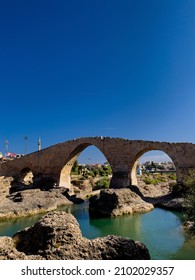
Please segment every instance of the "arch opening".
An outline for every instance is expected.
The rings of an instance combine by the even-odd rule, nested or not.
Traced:
[[[10,193],[12,193],[16,191],[19,191],[27,189],[32,188],[34,181],[34,175],[32,171],[29,167],[24,167],[20,172],[14,179],[11,184]]]
[[[27,185],[29,185],[33,184],[33,177],[34,177],[33,173],[31,169],[27,167],[28,168],[23,168],[20,173],[20,179],[22,182],[23,183]]]
[[[168,154],[163,151],[159,150],[152,150],[142,151],[136,156],[130,172],[131,184],[139,187],[143,193],[143,195],[147,195],[147,194],[152,192],[152,189],[154,189],[154,196],[161,195],[168,193],[176,182],[177,178],[175,165],[172,159]]]
[[[69,188],[70,192],[76,194],[89,193],[96,190],[103,188],[108,188],[110,185],[110,181],[112,177],[112,169],[107,159],[104,155],[101,150],[94,145],[90,144],[82,144],[75,148],[75,149],[71,154],[68,161],[62,169],[60,176],[60,186],[64,186]]]

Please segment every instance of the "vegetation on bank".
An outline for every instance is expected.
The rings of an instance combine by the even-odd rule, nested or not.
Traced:
[[[191,224],[190,228],[193,233],[195,233],[195,170],[194,170],[190,172],[188,176],[186,176],[183,187],[183,195],[185,198],[185,207],[184,216],[185,220],[190,222]]]
[[[93,189],[96,190],[102,189],[106,189],[109,188],[110,183],[110,179],[108,177],[104,177],[102,178],[96,182],[96,183]]]
[[[83,165],[79,165],[77,160],[75,162],[72,168],[71,175],[77,175],[83,178],[83,179],[87,179],[90,177],[94,178],[99,176],[102,177],[111,176],[112,174],[112,170],[110,166],[111,165],[98,165],[98,164],[93,166],[91,165],[87,166]]]
[[[112,176],[112,170],[110,166],[111,165],[82,165],[78,164],[78,160],[77,162],[76,160],[72,168],[71,175],[77,177],[77,182],[85,180],[89,180],[92,184],[93,190],[104,189],[109,188],[111,176]],[[159,185],[163,183],[171,184],[175,184],[176,179],[176,175],[175,172],[167,173],[156,173],[144,172],[140,177],[146,185]],[[75,179],[74,182],[75,184]]]
[[[171,191],[174,196],[184,198],[184,206],[183,211],[184,223],[185,223],[190,226],[189,227],[191,231],[191,232],[195,233],[195,170],[192,170],[185,178],[183,184],[179,184],[175,183],[176,184],[171,184]]]
[[[169,183],[171,181],[176,181],[176,175],[173,171],[173,173],[162,174],[160,173],[156,174],[154,173],[152,174],[148,173],[144,173],[142,176],[142,180],[143,178],[144,183],[148,185],[148,184],[157,185],[161,183],[167,183],[165,182]]]
[[[81,180],[87,180],[87,179],[91,180],[91,184],[93,185],[93,190],[105,189],[109,188],[110,183],[110,179],[112,175],[112,170],[110,166],[111,165],[93,165],[95,166],[89,165],[91,166],[79,165],[77,160],[75,162],[72,168],[71,175],[78,176],[78,179]],[[96,179],[95,184],[93,179]]]

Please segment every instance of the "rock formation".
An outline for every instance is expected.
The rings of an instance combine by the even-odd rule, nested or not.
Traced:
[[[47,214],[40,219],[35,225],[20,232],[14,235],[13,238],[4,237],[0,238],[0,259],[37,259],[58,260],[62,259],[93,260],[107,260],[132,259],[136,260],[151,259],[147,248],[140,242],[117,236],[110,235],[106,237],[89,240],[82,236],[77,220],[75,219],[73,215],[62,212],[56,211]]]
[[[182,197],[176,197],[169,195],[171,196],[165,196],[164,198],[162,197],[153,201],[153,205],[155,205],[155,207],[165,208],[166,209],[180,211],[184,209],[185,209],[185,199]]]
[[[12,238],[10,237],[0,237],[0,260],[35,260],[44,259],[39,255],[32,255],[28,256],[23,253],[24,252],[19,252],[15,247],[15,245]]]
[[[13,178],[11,177],[1,177],[0,180],[0,219],[12,218],[24,216],[31,215],[52,210],[55,210],[58,206],[65,205],[69,205],[73,203],[65,197],[66,189],[64,188],[54,188],[46,191],[36,188],[37,189],[28,188],[27,185],[25,190],[10,192],[11,186]]]
[[[124,189],[113,189],[101,190],[100,194],[90,198],[90,204],[89,206],[90,214],[96,216],[117,216],[125,214],[134,213],[134,212],[139,213],[147,212],[153,209],[154,208],[152,204],[150,203],[145,202],[141,197],[134,192],[127,188],[122,188]]]

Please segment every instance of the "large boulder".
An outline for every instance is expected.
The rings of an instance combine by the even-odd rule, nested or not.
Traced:
[[[24,254],[26,253],[20,252],[15,248],[15,245],[12,238],[10,237],[0,237],[0,260],[29,260],[27,259],[36,260],[43,259],[41,256],[37,255],[32,255],[28,256]]]
[[[19,232],[13,236],[13,239],[4,237],[0,238],[0,251],[1,259],[8,259],[8,251],[14,251],[13,258],[15,255],[15,259],[39,259],[58,260],[62,259],[93,260],[108,260],[130,259],[137,260],[150,259],[150,254],[144,244],[140,242],[117,236],[110,235],[102,238],[98,238],[91,240],[83,237],[78,223],[72,214],[68,214],[64,212],[55,211],[49,213],[41,218],[35,225]]]
[[[120,189],[113,189],[101,190],[100,194],[96,196],[90,198],[89,210],[91,216],[117,216],[125,214],[135,213],[141,213],[150,211],[155,207],[150,203],[148,203],[143,200],[142,199],[139,195],[132,191],[128,188],[122,188]]]
[[[156,206],[167,209],[180,211],[186,207],[185,203],[185,199],[182,197],[171,197],[171,194],[170,197],[169,195],[167,199],[166,196],[163,200],[163,198],[159,198],[159,200],[157,199],[156,203],[155,201],[155,206]]]
[[[26,190],[18,192],[15,192],[9,195],[0,197],[0,219],[3,219],[19,217],[41,213],[53,210],[62,205],[69,205],[74,204],[69,200],[68,200],[64,194],[65,190],[62,188],[57,189],[52,189],[48,191],[42,191],[39,189],[34,189]]]

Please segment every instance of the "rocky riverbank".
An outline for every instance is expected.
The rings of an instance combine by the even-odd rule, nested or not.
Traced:
[[[184,206],[184,201],[181,197],[176,197],[171,194],[169,185],[166,181],[156,185],[149,184],[145,184],[141,178],[139,178],[138,186],[129,186],[129,188],[123,189],[110,189],[93,191],[92,185],[98,180],[96,179],[93,183],[91,178],[82,182],[82,184],[74,184],[71,195],[68,193],[66,188],[58,188],[51,186],[47,179],[33,183],[32,178],[28,176],[23,182],[17,182],[11,177],[0,177],[0,219],[7,219],[42,213],[53,210],[62,205],[70,205],[74,203],[80,203],[85,199],[91,196],[95,196],[90,199],[90,212],[91,214],[107,216],[115,216],[137,212],[146,212],[151,210],[155,207],[161,207],[169,209],[180,210]]]
[[[150,259],[150,255],[148,250],[144,244],[140,242],[117,236],[110,235],[105,237],[88,240],[87,238],[83,237],[77,221],[73,215],[63,212],[55,211],[45,215],[33,226],[19,232],[12,237],[14,238],[6,237],[0,237],[0,260],[19,259],[35,259],[58,260],[66,259],[75,260],[123,260],[139,260]]]
[[[53,210],[62,205],[71,205],[72,203],[66,196],[66,189],[62,188],[56,189],[55,188],[47,190],[43,190],[38,188],[32,188],[28,186],[24,187],[23,185],[23,190],[18,190],[22,188],[21,187],[17,190],[13,192],[11,191],[13,178],[9,177],[9,178],[0,177],[0,220],[19,217],[30,215],[33,215],[38,213],[42,213]]]

